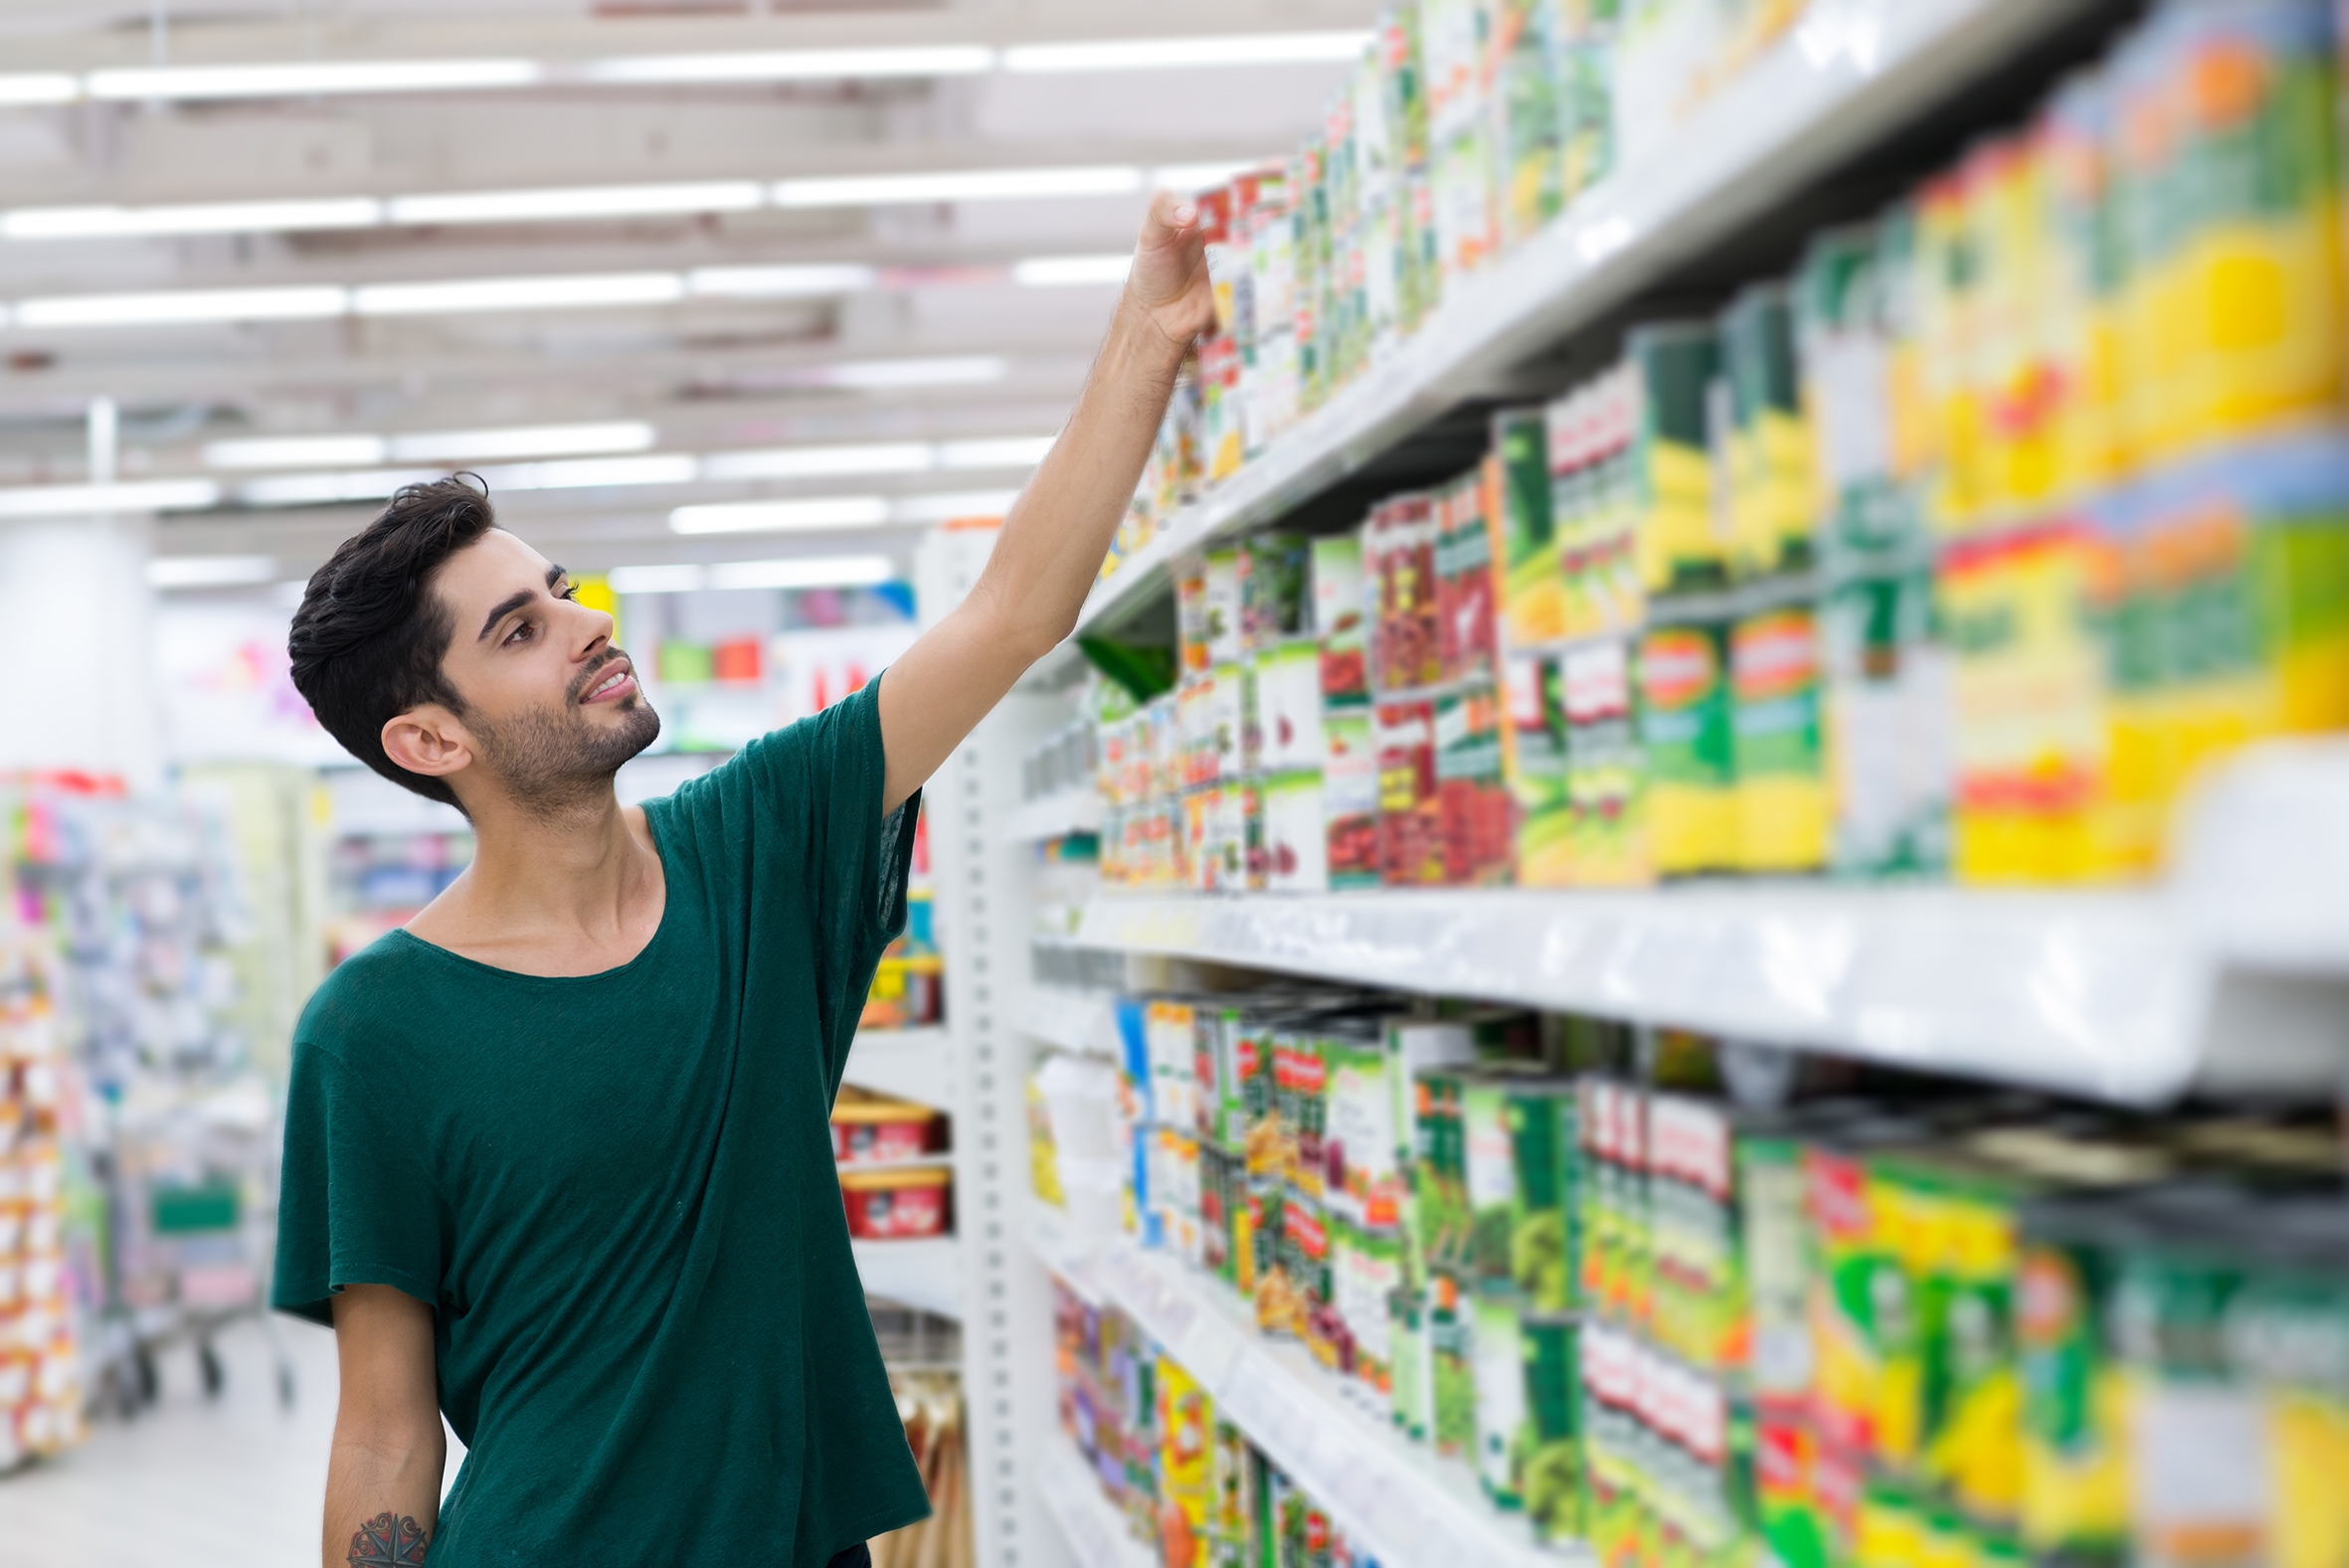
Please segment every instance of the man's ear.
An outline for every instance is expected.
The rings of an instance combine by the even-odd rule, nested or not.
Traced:
[[[426,703],[388,720],[381,733],[382,746],[391,761],[405,770],[428,777],[446,778],[465,768],[474,759],[469,735],[454,715],[438,703]]]

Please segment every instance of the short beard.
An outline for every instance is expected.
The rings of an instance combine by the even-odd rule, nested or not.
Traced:
[[[608,730],[587,722],[578,699],[613,659],[606,658],[577,678],[562,710],[537,709],[500,722],[470,716],[465,720],[483,761],[507,796],[526,814],[542,819],[556,819],[604,804],[612,793],[612,782],[620,767],[646,749],[660,734],[660,720],[638,691],[619,700],[618,710],[629,721]]]

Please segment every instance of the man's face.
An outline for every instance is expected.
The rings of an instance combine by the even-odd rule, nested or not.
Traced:
[[[454,783],[461,793],[491,783],[528,809],[549,811],[599,796],[621,765],[649,745],[659,733],[659,720],[640,694],[632,661],[611,640],[613,617],[574,602],[564,572],[510,533],[494,529],[445,563],[432,588],[452,613],[452,625],[443,671],[464,706],[458,718],[474,744],[475,760]]]

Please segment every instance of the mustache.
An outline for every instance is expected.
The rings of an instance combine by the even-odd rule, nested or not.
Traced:
[[[573,680],[567,692],[567,700],[575,705],[591,686],[600,679],[611,663],[627,656],[625,650],[609,646],[606,651]]]

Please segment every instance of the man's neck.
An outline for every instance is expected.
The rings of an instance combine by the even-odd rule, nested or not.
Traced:
[[[481,961],[531,974],[587,975],[626,963],[639,952],[658,926],[665,893],[659,858],[639,808],[623,809],[607,784],[597,796],[551,811],[499,799],[471,802],[477,851],[463,875],[408,925],[413,935]]]

